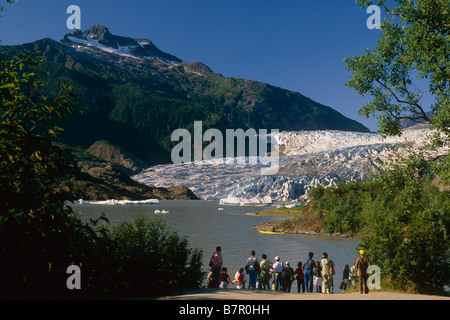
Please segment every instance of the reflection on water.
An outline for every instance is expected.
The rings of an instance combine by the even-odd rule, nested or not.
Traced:
[[[168,200],[161,201],[159,205],[131,205],[127,206],[89,205],[80,205],[76,203],[72,206],[75,212],[80,212],[83,220],[99,217],[102,213],[106,215],[112,225],[131,220],[139,215],[148,214],[155,216],[155,210],[168,211],[168,214],[158,214],[165,219],[169,228],[175,228],[180,234],[188,237],[190,247],[195,247],[203,249],[204,257],[204,267],[206,271],[210,257],[216,246],[221,246],[224,263],[233,278],[236,271],[245,265],[251,251],[255,249],[257,258],[261,261],[261,254],[266,253],[270,261],[274,262],[274,257],[278,255],[283,262],[289,261],[294,270],[299,261],[305,262],[309,251],[314,252],[314,258],[320,260],[323,252],[327,252],[330,259],[336,263],[336,274],[334,278],[334,287],[336,293],[340,291],[338,288],[342,278],[342,274],[345,264],[352,265],[357,257],[356,247],[359,240],[320,236],[298,235],[279,235],[263,234],[251,229],[260,222],[282,220],[286,217],[265,217],[246,215],[245,213],[270,209],[270,207],[247,207],[219,205],[218,201],[182,201]],[[296,292],[296,282],[293,283],[292,292]]]

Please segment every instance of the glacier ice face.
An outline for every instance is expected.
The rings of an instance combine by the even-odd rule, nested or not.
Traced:
[[[308,131],[282,132],[279,137],[278,142],[284,155],[299,155],[311,153],[317,153],[322,151],[337,150],[345,148],[360,146],[365,146],[369,149],[371,146],[380,145],[397,145],[419,141],[423,141],[429,130],[424,129],[418,130],[405,130],[402,136],[398,137],[382,137],[375,133],[368,133],[328,130]]]
[[[356,180],[361,181],[369,179],[372,173],[376,172],[385,160],[397,154],[397,148],[410,144],[422,143],[429,129],[405,131],[403,137],[391,137],[384,139],[377,134],[369,133],[334,131],[322,131],[280,132],[278,139],[279,149],[284,155],[279,158],[280,167],[276,176],[261,176],[259,164],[246,163],[241,165],[224,161],[206,161],[194,163],[159,165],[150,168],[143,173],[133,177],[139,182],[166,187],[172,185],[181,185],[191,189],[198,197],[208,200],[222,200],[223,203],[244,205],[250,203],[265,203],[257,199],[270,199],[274,201],[298,201],[304,199],[308,190],[319,185],[327,187],[335,185],[340,182]]]

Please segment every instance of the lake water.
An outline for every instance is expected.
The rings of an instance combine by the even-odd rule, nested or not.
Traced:
[[[330,259],[336,263],[336,274],[334,278],[335,293],[340,292],[339,288],[345,263],[351,266],[356,261],[358,240],[323,236],[277,234],[279,235],[263,234],[251,229],[259,223],[266,221],[277,221],[289,218],[284,217],[268,217],[248,215],[246,213],[270,209],[270,207],[256,207],[220,205],[218,201],[206,201],[202,200],[188,201],[165,200],[156,205],[113,205],[81,204],[76,203],[72,206],[75,212],[80,212],[83,220],[99,217],[102,213],[106,214],[112,226],[125,221],[129,221],[142,214],[150,214],[156,217],[155,210],[167,210],[167,214],[161,215],[166,221],[168,228],[175,228],[179,234],[187,236],[189,240],[189,246],[203,249],[204,269],[207,270],[210,257],[215,250],[216,246],[221,246],[224,265],[232,274],[230,278],[234,279],[234,274],[239,268],[244,267],[251,251],[255,249],[257,258],[261,262],[261,254],[266,253],[270,261],[274,262],[274,257],[278,255],[283,262],[289,261],[291,266],[295,270],[298,262],[307,260],[309,251],[314,252],[314,260],[321,259],[322,252],[327,252]],[[297,288],[295,280],[292,287],[292,292],[296,292]]]

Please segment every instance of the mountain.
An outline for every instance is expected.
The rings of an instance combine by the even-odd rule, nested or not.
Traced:
[[[406,119],[402,119],[401,121],[400,119],[400,127],[403,129],[410,128],[415,126],[420,127],[424,127],[429,126],[429,123],[422,119],[419,119],[415,121],[413,120]],[[424,113],[428,116],[426,117],[431,117],[433,116],[433,112],[429,111]],[[411,118],[414,118],[415,115],[410,115]]]
[[[221,130],[242,128],[286,130],[290,131],[307,130],[334,130],[370,132],[365,126],[344,116],[332,108],[320,104],[298,93],[257,81],[221,76],[200,62],[188,63],[177,57],[162,51],[149,40],[112,35],[108,29],[101,25],[96,25],[83,32],[79,30],[65,36],[58,42],[47,38],[22,45],[0,47],[0,59],[9,58],[24,50],[40,51],[45,61],[42,68],[49,73],[44,80],[49,84],[44,94],[55,97],[62,83],[71,84],[77,97],[77,105],[85,114],[67,120],[63,137],[64,143],[88,148],[98,140],[105,140],[134,154],[148,164],[166,163],[170,161],[169,153],[174,144],[170,139],[171,132],[179,128],[192,130],[194,121],[203,120],[203,129],[214,128]]]

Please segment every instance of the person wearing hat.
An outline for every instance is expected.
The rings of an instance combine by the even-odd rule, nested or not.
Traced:
[[[277,290],[283,291],[284,286],[282,274],[283,270],[285,269],[285,265],[281,262],[279,257],[277,256],[276,255],[275,260],[276,262],[274,263],[273,268],[275,271],[275,278],[274,278],[276,289]]]
[[[354,266],[357,270],[357,274],[360,294],[364,293],[368,294],[369,290],[367,285],[368,275],[367,270],[370,265],[370,261],[369,260],[365,255],[364,249],[359,251],[360,256],[356,261]],[[364,289],[363,291],[363,287],[364,285]]]
[[[290,265],[289,261],[286,261],[285,265],[286,267],[285,272],[283,272],[283,282],[284,286],[283,290],[288,293],[292,292],[291,291],[291,287],[294,280],[294,271],[292,267],[290,267]]]

